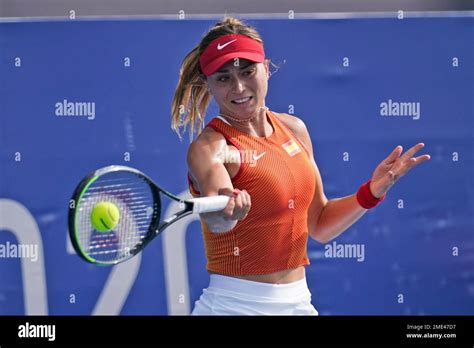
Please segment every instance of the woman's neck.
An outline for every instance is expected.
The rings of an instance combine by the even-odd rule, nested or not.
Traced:
[[[235,118],[225,113],[221,112],[218,114],[221,116],[227,121],[229,122],[231,126],[242,132],[246,133],[252,136],[263,137],[267,137],[271,135],[273,131],[271,124],[267,121],[266,112],[268,111],[268,107],[261,107],[255,116],[250,118],[241,120],[242,119]]]

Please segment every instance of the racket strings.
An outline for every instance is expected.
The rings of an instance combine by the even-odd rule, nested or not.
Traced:
[[[122,172],[105,174],[94,181],[82,195],[77,207],[76,224],[76,231],[78,240],[83,252],[89,257],[100,262],[112,262],[129,257],[148,235],[152,219],[158,214],[152,190],[147,182],[140,177],[132,173]],[[111,231],[101,232],[95,229],[91,221],[92,210],[96,204],[102,202],[109,202],[116,205],[120,213],[117,225]]]

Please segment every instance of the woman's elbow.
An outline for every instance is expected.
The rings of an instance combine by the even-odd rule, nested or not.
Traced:
[[[328,242],[329,240],[322,232],[321,230],[316,227],[309,229],[309,236],[314,240],[320,243],[324,244]]]

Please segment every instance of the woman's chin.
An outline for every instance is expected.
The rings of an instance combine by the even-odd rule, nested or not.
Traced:
[[[252,105],[237,106],[236,108],[234,104],[231,110],[232,114],[234,114],[243,119],[250,118],[254,117],[257,114],[262,111],[262,107],[258,107],[258,106],[254,104]]]

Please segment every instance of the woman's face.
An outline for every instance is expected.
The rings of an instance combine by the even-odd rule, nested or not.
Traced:
[[[257,63],[244,59],[238,59],[237,58],[229,61],[213,74],[207,77],[206,82],[211,93],[214,97],[220,108],[220,112],[236,118],[244,119],[251,118],[259,113],[260,109],[265,106],[265,98],[267,94],[269,71],[267,62],[261,63]]]

